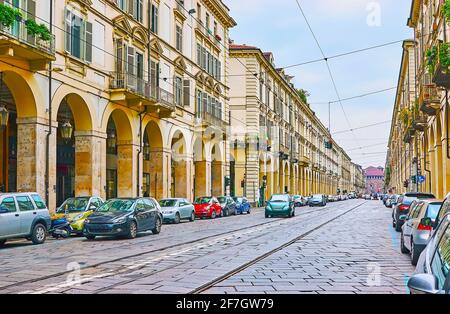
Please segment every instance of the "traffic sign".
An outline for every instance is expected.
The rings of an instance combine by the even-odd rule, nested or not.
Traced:
[[[425,176],[418,176],[418,183],[422,184],[422,182],[423,184],[426,180]]]

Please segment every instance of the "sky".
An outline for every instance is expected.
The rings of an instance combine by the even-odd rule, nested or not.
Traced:
[[[396,41],[413,38],[413,30],[406,26],[412,0],[298,0],[322,49],[327,57],[351,51]],[[230,13],[238,25],[231,30],[231,38],[237,43],[257,46],[264,51],[270,51],[274,53],[276,67],[282,67],[322,58],[321,53],[307,25],[295,0],[223,0],[230,9]],[[331,105],[331,131],[338,144],[345,149],[354,162],[363,166],[385,166],[385,161],[390,130],[390,123],[344,133],[342,131],[391,120],[396,89],[367,97],[342,102],[343,110],[338,102]],[[389,46],[328,60],[341,99],[347,98],[397,86],[402,53],[402,43],[397,43]],[[297,88],[302,88],[310,92],[309,103],[325,126],[328,126],[328,102],[338,100],[325,61],[287,69],[287,73],[296,77],[293,81]]]

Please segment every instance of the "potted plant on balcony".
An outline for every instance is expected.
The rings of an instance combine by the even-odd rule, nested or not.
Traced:
[[[39,24],[35,21],[31,19],[29,19],[24,23],[26,23],[27,31],[28,35],[35,36],[39,39],[43,41],[50,41],[51,39],[51,34],[48,28],[43,24]]]
[[[12,26],[15,20],[20,21],[21,21],[22,17],[22,13],[16,8],[11,7],[6,5],[2,3],[0,3],[0,25],[7,28]]]
[[[441,42],[436,46],[432,48],[427,51],[427,67],[429,72],[432,77],[432,81],[438,86],[450,88],[450,77],[449,73],[450,61],[449,43]]]
[[[427,121],[427,119],[423,115],[420,110],[419,100],[416,100],[413,108],[413,113],[412,128],[417,131],[424,131],[426,127]]]

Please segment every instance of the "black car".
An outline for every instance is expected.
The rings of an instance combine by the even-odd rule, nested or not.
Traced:
[[[450,294],[450,238],[450,216],[449,214],[443,217],[439,226],[420,257],[416,268],[415,275],[410,278],[408,282],[408,286],[412,294]]]
[[[220,204],[222,207],[222,216],[227,217],[231,215],[237,215],[236,204],[232,197],[228,196],[221,196],[223,197],[218,197],[218,200]]]
[[[433,194],[429,193],[408,192],[401,195],[398,199],[396,204],[393,208],[392,216],[393,222],[393,226],[397,232],[401,232],[401,228],[405,221],[401,219],[400,216],[406,216],[409,214],[409,210],[411,205],[414,200],[423,199],[434,199],[436,198]]]
[[[123,236],[131,239],[136,237],[138,232],[150,231],[154,234],[160,234],[163,218],[159,204],[154,199],[148,198],[120,198],[118,199],[110,199],[96,210],[93,214],[86,219],[85,224],[84,234],[86,238],[91,240],[98,236]]]

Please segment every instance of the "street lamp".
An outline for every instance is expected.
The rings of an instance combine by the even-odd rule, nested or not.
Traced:
[[[0,107],[0,129],[2,129],[2,130],[7,127],[9,118],[9,113],[5,106],[4,105]]]
[[[115,132],[111,132],[108,134],[107,141],[107,147],[112,150],[114,150],[116,147],[117,142]]]
[[[70,122],[68,121],[67,121],[60,127],[61,135],[62,139],[66,141],[67,142],[72,138],[73,130],[73,128]]]

